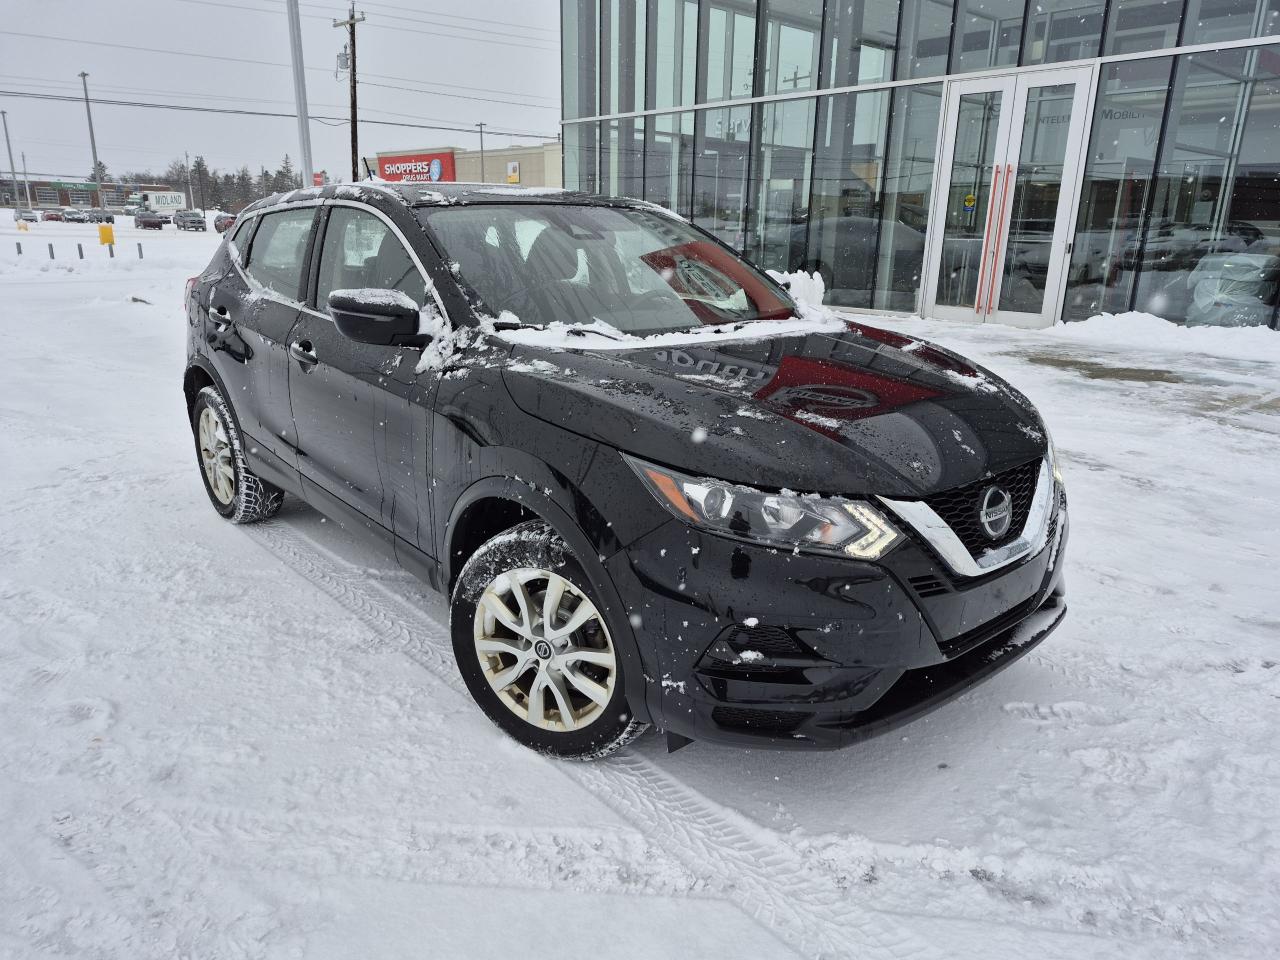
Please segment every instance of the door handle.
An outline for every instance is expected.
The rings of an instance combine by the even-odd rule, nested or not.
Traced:
[[[996,234],[991,256],[991,266],[985,315],[992,311],[996,281],[996,266],[999,256],[1001,244],[1004,238],[1005,215],[1013,176],[1013,168],[1010,163],[1006,168],[999,213],[996,222]]]
[[[987,254],[992,222],[1001,180],[1001,167],[997,163],[993,168],[993,175],[992,188],[988,205],[988,213],[983,238],[983,243],[980,249],[980,270],[976,288],[974,312],[981,312],[983,282],[986,274]]]
[[[313,348],[311,341],[307,340],[292,342],[289,347],[289,354],[305,368],[312,367],[318,363],[318,357]]]

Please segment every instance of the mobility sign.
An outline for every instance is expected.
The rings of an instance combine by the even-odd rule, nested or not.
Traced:
[[[454,154],[449,152],[402,154],[387,154],[378,156],[378,175],[383,180],[399,182],[456,182],[456,172]]]

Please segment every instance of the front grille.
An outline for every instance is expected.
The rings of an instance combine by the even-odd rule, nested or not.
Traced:
[[[972,556],[976,558],[987,550],[1002,546],[1016,539],[1023,531],[1035,492],[1041,461],[1037,459],[976,482],[935,495],[924,500],[950,527]],[[1012,518],[1008,531],[1002,536],[993,540],[984,530],[979,518],[983,498],[987,490],[994,485],[1000,486],[1009,492],[1012,502]]]
[[[800,727],[811,715],[806,712],[791,712],[760,710],[722,706],[716,706],[712,712],[712,721],[723,728],[759,734],[778,735],[790,734]]]

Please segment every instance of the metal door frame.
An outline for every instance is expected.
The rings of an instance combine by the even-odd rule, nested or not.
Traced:
[[[1049,66],[1036,70],[1023,69],[948,79],[944,93],[925,247],[925,260],[921,278],[921,315],[935,319],[1001,323],[1032,328],[1056,325],[1062,310],[1097,88],[1098,64],[1079,66]],[[1039,315],[996,310],[1009,238],[1013,176],[1018,164],[1029,88],[1069,83],[1077,85],[1064,161],[1057,222],[1044,294],[1044,309]],[[958,123],[958,102],[965,94],[999,91],[1008,101],[999,121],[994,167],[1001,172],[998,185],[993,177],[987,213],[977,302],[973,308],[936,305],[946,214]]]

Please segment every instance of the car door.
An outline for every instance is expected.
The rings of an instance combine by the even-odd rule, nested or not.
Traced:
[[[209,339],[217,367],[243,430],[259,448],[290,467],[297,467],[296,436],[289,403],[287,342],[300,312],[306,263],[317,206],[310,206],[263,213],[244,250],[235,242],[248,235],[247,226],[233,238],[235,269],[215,285],[209,296]]]
[[[412,378],[418,350],[357,343],[341,335],[328,315],[327,298],[332,290],[368,288],[401,290],[421,307],[427,295],[426,283],[399,230],[383,214],[368,207],[339,201],[329,206],[316,260],[313,306],[304,309],[291,338],[290,398],[299,444],[299,471],[303,477],[360,512],[365,518],[413,543],[418,539],[414,449],[428,450],[429,417],[412,402],[423,390]]]

